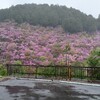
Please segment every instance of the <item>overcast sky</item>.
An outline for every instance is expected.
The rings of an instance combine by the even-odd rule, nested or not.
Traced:
[[[91,14],[95,17],[97,18],[100,13],[100,0],[0,0],[0,9],[5,8],[7,8],[13,5],[21,4],[30,3],[44,4],[45,3],[51,4],[66,5],[68,7],[72,7],[78,9],[83,12],[87,14]]]

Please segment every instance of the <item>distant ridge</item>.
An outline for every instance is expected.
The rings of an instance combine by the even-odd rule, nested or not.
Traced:
[[[8,19],[11,20],[13,20],[18,23],[22,23],[26,22],[33,25],[37,25],[46,26],[44,27],[48,26],[57,27],[55,26],[61,25],[66,32],[74,33],[79,32],[85,31],[88,32],[92,32],[100,29],[100,18],[96,19],[91,15],[89,15],[89,16],[85,14],[80,11],[73,8],[68,8],[65,6],[54,5],[42,4],[36,5],[38,4],[25,4],[23,5],[19,5],[13,6],[7,9],[4,9],[0,10],[0,21],[2,22]]]

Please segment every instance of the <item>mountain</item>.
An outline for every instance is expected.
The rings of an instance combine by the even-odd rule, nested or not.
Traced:
[[[62,26],[65,31],[71,33],[81,32],[84,31],[89,32],[93,32],[97,30],[98,29],[98,25],[100,26],[100,20],[98,24],[96,19],[91,15],[89,15],[89,16],[81,12],[80,11],[73,8],[67,8],[66,6],[52,5],[49,6],[48,4],[38,4],[40,5],[34,4],[25,4],[23,5],[19,5],[13,6],[9,8],[0,10],[0,21],[2,22],[6,20],[13,20],[18,23],[22,23],[26,22],[30,24],[35,25],[46,26],[44,27],[50,26],[55,27],[60,25],[61,26]]]

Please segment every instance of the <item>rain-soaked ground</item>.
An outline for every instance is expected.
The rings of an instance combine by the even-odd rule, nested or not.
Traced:
[[[74,84],[64,83],[49,81],[43,81],[28,79],[20,79],[12,78],[12,79],[5,81],[0,82],[0,100],[100,100],[100,86],[81,85]]]

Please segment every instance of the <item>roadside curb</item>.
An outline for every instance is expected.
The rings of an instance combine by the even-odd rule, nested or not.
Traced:
[[[33,81],[46,82],[50,82],[59,83],[70,84],[79,85],[92,86],[100,87],[100,84],[88,83],[76,82],[72,81],[68,81],[56,80],[51,80],[47,79],[49,80],[45,79],[38,79],[26,78],[15,78],[19,80],[24,80],[25,79]]]
[[[82,85],[89,86],[93,86],[100,87],[100,84],[88,83],[75,82],[71,81],[70,82],[68,81],[60,81],[61,83],[65,83],[78,85]]]

